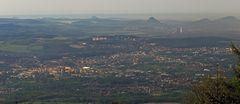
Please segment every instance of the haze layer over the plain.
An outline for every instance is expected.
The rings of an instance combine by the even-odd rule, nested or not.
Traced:
[[[121,13],[238,13],[240,9],[239,5],[240,1],[238,0],[0,0],[0,15],[33,15],[40,14],[38,15],[45,14],[43,15],[50,14],[82,14],[86,13],[90,14],[99,13],[116,13],[114,14]]]

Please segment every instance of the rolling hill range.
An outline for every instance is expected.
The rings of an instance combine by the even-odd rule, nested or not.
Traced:
[[[0,18],[0,35],[1,39],[24,38],[40,38],[60,36],[64,36],[78,38],[93,36],[100,35],[133,35],[140,36],[175,37],[179,37],[190,36],[194,37],[209,36],[216,36],[232,38],[239,37],[240,27],[240,20],[232,15],[227,17],[220,18],[218,19],[212,20],[205,18],[200,20],[194,21],[176,21],[176,20],[169,22],[164,22],[164,20],[158,20],[153,17],[148,18],[150,19],[142,20],[115,19],[107,18],[98,18],[98,17],[86,19],[57,18],[51,18],[29,19],[4,18]],[[182,29],[182,33],[180,34],[177,32],[180,26]]]

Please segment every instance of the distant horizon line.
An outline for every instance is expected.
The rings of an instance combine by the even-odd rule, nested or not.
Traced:
[[[193,13],[189,12],[190,13],[77,13],[61,14],[56,14],[58,13],[54,14],[47,14],[49,13],[43,14],[7,14],[1,15],[0,13],[0,16],[45,16],[60,15],[64,15],[62,16],[67,15],[142,15],[153,14],[157,15],[166,14],[189,14],[187,15],[196,14],[209,14],[216,15],[216,14],[218,15],[223,14],[221,15],[226,14],[236,14],[240,15],[240,13],[225,13],[211,12],[213,13],[209,12],[204,12],[206,13],[201,12],[197,13]]]
[[[154,17],[164,19],[177,19],[181,20],[190,19],[199,19],[204,18],[215,19],[221,17],[230,16],[234,16],[240,18],[240,13],[81,13],[77,14],[77,13],[75,14],[32,14],[14,15],[1,15],[0,13],[0,18],[55,18],[53,17],[60,18],[90,18],[94,16],[102,18],[117,18],[134,19],[141,19],[149,17]]]

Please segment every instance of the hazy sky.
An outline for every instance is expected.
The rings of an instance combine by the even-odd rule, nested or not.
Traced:
[[[113,13],[115,14],[120,13],[240,13],[240,0],[0,0],[0,15],[21,15],[44,14],[85,14],[106,13],[104,14]]]

